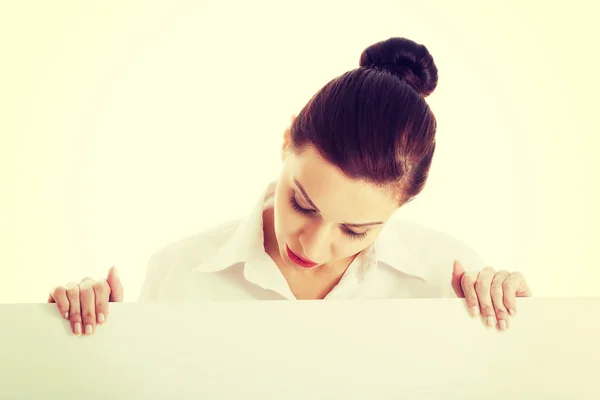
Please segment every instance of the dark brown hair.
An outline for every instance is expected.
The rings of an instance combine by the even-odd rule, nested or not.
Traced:
[[[306,145],[312,145],[329,162],[339,167],[347,176],[391,189],[401,205],[412,200],[425,186],[435,148],[436,120],[424,98],[433,92],[437,84],[438,74],[434,61],[426,47],[404,38],[391,38],[367,47],[360,56],[359,67],[332,80],[316,93],[298,115],[291,127],[291,143],[294,151],[301,151]]]

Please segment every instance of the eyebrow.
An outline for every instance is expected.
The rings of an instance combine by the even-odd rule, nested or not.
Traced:
[[[312,207],[318,212],[321,212],[318,208],[310,198],[300,183],[295,179],[294,178],[294,182],[302,194],[305,199],[310,205]],[[356,224],[354,223],[344,223],[340,225],[342,225],[354,227],[362,227],[374,225],[378,225],[383,224],[383,221],[375,221],[377,222],[361,223]]]

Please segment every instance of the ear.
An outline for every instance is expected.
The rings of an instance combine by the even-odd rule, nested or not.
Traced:
[[[291,143],[291,127],[296,119],[296,115],[292,115],[291,120],[290,126],[284,131],[283,143],[282,148],[282,160],[286,159],[285,158],[285,155]]]

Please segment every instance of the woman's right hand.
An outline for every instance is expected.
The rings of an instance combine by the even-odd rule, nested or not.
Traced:
[[[90,335],[95,332],[97,324],[102,324],[106,323],[108,315],[108,302],[123,302],[123,288],[119,278],[115,267],[111,267],[106,280],[96,281],[86,277],[78,284],[74,282],[70,283],[63,287],[61,286],[57,287],[52,290],[48,299],[48,303],[56,303],[60,314],[66,319],[70,320],[71,329],[75,335],[80,336],[81,334]]]

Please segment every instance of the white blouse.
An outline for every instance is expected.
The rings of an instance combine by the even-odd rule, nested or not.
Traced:
[[[260,300],[271,300],[296,299],[279,269],[265,251],[263,244],[262,214],[265,209],[273,206],[275,182],[271,182],[267,187],[249,215],[242,219],[226,223],[202,233],[174,242],[151,256],[139,301]],[[352,299],[416,298],[455,297],[451,284],[453,261],[459,259],[467,270],[480,270],[485,267],[481,257],[461,241],[445,234],[424,227],[414,222],[393,216],[379,234],[374,244],[362,251],[349,266],[340,281],[324,299]]]

